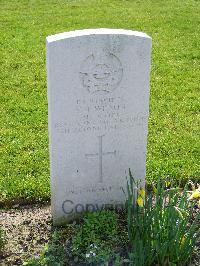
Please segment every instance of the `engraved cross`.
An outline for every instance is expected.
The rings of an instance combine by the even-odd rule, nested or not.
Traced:
[[[99,183],[102,183],[103,181],[103,156],[106,155],[116,155],[116,150],[111,152],[103,152],[103,139],[104,135],[100,136],[98,136],[99,142],[99,152],[94,154],[85,154],[86,157],[91,157],[98,156],[99,162]]]

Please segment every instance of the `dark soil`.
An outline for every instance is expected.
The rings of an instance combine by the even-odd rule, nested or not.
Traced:
[[[22,263],[35,255],[36,256],[40,254],[43,249],[45,244],[49,242],[53,230],[52,223],[52,218],[51,213],[50,206],[45,206],[35,205],[33,206],[27,206],[14,208],[7,210],[0,210],[0,223],[2,227],[6,234],[6,244],[4,249],[3,254],[0,254],[0,265],[22,265]]]

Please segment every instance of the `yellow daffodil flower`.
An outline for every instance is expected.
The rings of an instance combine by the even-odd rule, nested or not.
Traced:
[[[200,190],[198,189],[196,189],[189,198],[189,200],[196,199],[200,198]]]
[[[140,195],[137,200],[137,203],[139,207],[143,207],[144,205],[144,201],[142,197]]]
[[[144,188],[140,188],[138,191],[138,193],[143,199],[145,196],[145,192]]]

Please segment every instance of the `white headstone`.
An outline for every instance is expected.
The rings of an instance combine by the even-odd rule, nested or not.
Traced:
[[[82,212],[112,207],[119,208],[125,203],[124,188],[126,191],[126,177],[130,167],[136,179],[145,179],[146,152],[149,100],[150,59],[151,49],[151,38],[144,33],[127,30],[109,29],[91,29],[89,30],[80,30],[58,34],[47,37],[47,66],[48,88],[50,156],[51,174],[52,207],[54,223],[58,224],[72,219]]]

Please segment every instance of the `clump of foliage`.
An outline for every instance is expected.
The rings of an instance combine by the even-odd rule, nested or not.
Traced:
[[[0,226],[0,254],[2,252],[5,244],[5,234],[2,228]]]
[[[87,212],[79,225],[72,225],[70,231],[61,230],[54,233],[52,243],[46,246],[40,257],[33,259],[24,265],[31,266],[43,266],[66,265],[67,261],[71,265],[129,265],[150,266],[154,265],[173,266],[173,265],[182,266],[187,265],[190,261],[191,257],[200,235],[200,230],[199,226],[200,218],[200,213],[194,215],[194,206],[199,204],[200,194],[200,187],[196,189],[192,183],[192,191],[188,191],[191,184],[187,185],[182,189],[179,187],[175,187],[169,182],[158,179],[157,186],[147,192],[141,182],[135,181],[129,170],[130,179],[127,183],[127,193],[126,212],[117,214],[113,211],[103,210],[93,213]],[[123,222],[127,217],[127,223]]]
[[[139,265],[143,266],[154,265],[186,265],[190,259],[200,233],[198,226],[200,218],[200,213],[194,218],[192,213],[193,207],[191,201],[191,196],[188,198],[188,186],[186,185],[184,189],[170,187],[170,183],[166,183],[159,179],[157,183],[157,187],[147,194],[144,189],[145,188],[140,187],[140,183],[135,181],[130,171],[129,170],[130,180],[128,184],[127,211],[128,211],[128,230],[130,245],[131,245],[130,260],[131,265]]]
[[[75,262],[100,263],[107,261],[111,255],[112,251],[117,244],[119,244],[119,238],[118,215],[114,212],[106,210],[101,211],[92,213],[87,213],[85,217],[82,225],[78,227],[72,242],[72,254],[74,258]]]
[[[23,265],[30,266],[56,266],[54,265],[62,266],[66,265],[66,258],[65,249],[63,243],[62,244],[63,240],[62,231],[61,232],[57,231],[55,231],[52,237],[52,241],[51,243],[46,245],[42,253],[39,257],[35,257],[29,261],[24,263]]]

